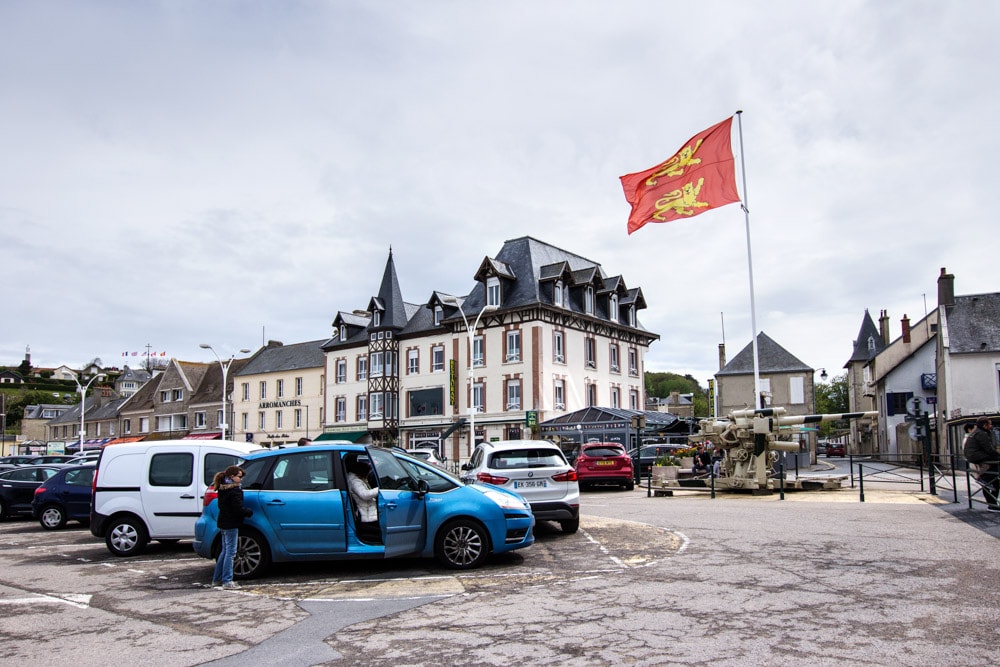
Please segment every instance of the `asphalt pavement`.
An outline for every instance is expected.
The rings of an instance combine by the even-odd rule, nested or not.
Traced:
[[[367,608],[343,601],[300,601],[311,613],[331,620],[315,629],[315,638],[330,630],[323,644],[335,653],[312,664],[337,665],[621,665],[789,665],[994,665],[1000,633],[1000,558],[996,535],[1000,534],[1000,517],[917,491],[881,488],[873,482],[862,504],[857,489],[763,495],[680,492],[672,497],[648,497],[644,491],[585,493],[581,534],[571,568],[538,561],[526,552],[524,563],[491,583],[436,598],[395,600],[407,608],[381,615],[361,614],[348,622],[343,618]],[[559,557],[548,548],[544,557]]]
[[[108,664],[209,665],[263,664],[288,666],[329,665],[719,665],[993,665],[1000,642],[1000,515],[940,496],[872,479],[861,502],[858,488],[754,496],[743,493],[678,492],[674,497],[648,497],[645,489],[584,492],[580,532],[566,536],[553,524],[540,523],[533,547],[490,560],[485,567],[467,573],[444,570],[428,559],[316,564],[286,564],[235,592],[208,589],[212,564],[191,554],[190,544],[152,545],[141,558],[115,558],[83,528],[44,532],[33,521],[0,522],[0,628],[6,661],[26,667],[70,663],[77,667]]]

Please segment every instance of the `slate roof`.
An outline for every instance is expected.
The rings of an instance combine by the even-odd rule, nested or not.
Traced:
[[[946,307],[949,346],[950,354],[993,353],[1000,351],[1000,293],[955,296],[955,305]]]
[[[34,404],[24,407],[23,419],[43,419],[44,410],[53,410],[61,414],[65,412],[73,406],[65,404]]]
[[[127,364],[115,382],[118,383],[125,381],[132,381],[140,383],[145,383],[151,378],[151,374],[143,368],[131,368]]]
[[[408,321],[406,309],[400,289],[392,255],[391,247],[377,298],[372,300],[372,305],[378,304],[383,312],[379,328],[389,328],[402,329]]]
[[[569,282],[571,290],[571,306],[574,311],[583,312],[582,287],[591,284],[598,295],[614,290],[620,294],[619,306],[634,304],[637,309],[645,308],[646,304],[640,289],[628,289],[620,276],[608,277],[599,263],[528,236],[507,240],[495,258],[483,260],[476,274],[477,283],[464,300],[463,309],[467,314],[480,312],[485,303],[485,280],[491,267],[503,267],[495,274],[507,280],[504,286],[502,305],[504,310],[539,304],[550,305],[554,303],[551,291],[542,289],[551,281],[561,278]],[[608,320],[606,299],[596,299],[595,317]],[[637,318],[637,329],[646,331]],[[449,320],[462,318],[457,312]],[[623,323],[619,315],[613,321]],[[509,280],[509,276],[516,276],[516,280]]]
[[[852,355],[847,363],[845,367],[851,363],[856,362],[866,362],[871,360],[886,347],[881,335],[873,320],[870,315],[869,311],[866,309],[860,330],[857,338],[854,343],[854,349]],[[874,345],[873,349],[869,347],[869,340],[873,340]]]
[[[811,372],[814,370],[786,350],[761,331],[757,336],[759,371],[765,373]],[[748,343],[740,352],[719,371],[715,375],[736,375],[753,374],[754,365],[752,343]]]
[[[563,306],[577,312],[583,312],[583,286],[592,285],[596,295],[619,294],[619,309],[633,306],[638,310],[647,307],[641,289],[627,287],[622,276],[608,277],[599,263],[527,236],[506,241],[497,256],[483,258],[473,277],[477,282],[468,296],[457,297],[435,290],[425,304],[406,303],[402,297],[391,251],[385,267],[378,295],[370,300],[368,309],[382,309],[381,329],[396,328],[402,336],[419,334],[463,320],[456,301],[470,320],[481,311],[485,303],[487,278],[495,276],[503,281],[502,309],[506,310],[541,304],[554,305],[551,282],[560,279],[566,281],[570,289],[570,303]],[[338,333],[320,344],[320,350],[331,350],[341,346],[350,346],[368,341],[371,315],[361,316],[354,313],[339,312],[334,319],[333,326],[347,325],[347,339],[342,341]],[[607,316],[608,299],[595,299],[594,317],[628,326],[620,311],[613,318]],[[434,325],[434,308],[441,304],[445,310],[441,325]],[[660,338],[640,325],[636,318],[636,328],[652,338]]]
[[[161,383],[164,377],[164,373],[158,373],[148,382],[143,385],[137,392],[127,399],[121,407],[120,413],[123,413],[134,410],[138,411],[147,410],[152,410],[154,406],[154,399]]]
[[[325,363],[325,355],[322,347],[324,340],[317,340],[287,345],[274,345],[263,348],[252,357],[236,372],[230,371],[230,375],[248,375],[324,367]]]

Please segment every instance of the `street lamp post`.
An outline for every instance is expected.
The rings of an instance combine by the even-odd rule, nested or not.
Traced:
[[[473,324],[470,326],[462,305],[454,298],[451,303],[457,307],[466,327],[468,342],[468,370],[469,406],[470,436],[469,455],[471,455],[476,443],[475,424],[475,418],[476,408],[474,404],[474,362],[473,358],[474,344],[474,335],[483,314],[497,310],[498,305],[486,303],[479,312]]]
[[[227,421],[226,402],[227,378],[230,365],[234,361],[236,354],[231,355],[229,359],[224,362],[220,356],[211,345],[202,343],[199,348],[211,350],[216,357],[220,365],[222,372],[222,420],[220,425],[221,431],[221,440],[226,441]],[[244,354],[251,352],[246,348],[243,348],[238,351]]]
[[[77,391],[81,394],[80,411],[80,428],[79,437],[78,454],[82,454],[83,450],[85,426],[85,399],[87,391],[95,380],[103,380],[106,376],[102,373],[96,375],[89,380],[85,385],[81,384],[79,377],[74,372],[73,377],[77,385]]]

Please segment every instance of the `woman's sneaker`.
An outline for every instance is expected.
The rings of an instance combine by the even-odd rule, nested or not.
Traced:
[[[234,581],[230,581],[222,584],[221,588],[226,590],[239,589],[241,586]]]

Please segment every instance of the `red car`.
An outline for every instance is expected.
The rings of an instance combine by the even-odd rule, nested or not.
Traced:
[[[634,474],[632,460],[621,445],[614,443],[586,443],[582,448],[575,462],[578,481],[581,490],[590,486],[600,484],[614,484],[628,490],[634,489]]]
[[[846,449],[844,443],[840,443],[828,442],[826,446],[826,455],[828,458],[834,456],[842,457],[846,456]]]

